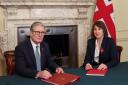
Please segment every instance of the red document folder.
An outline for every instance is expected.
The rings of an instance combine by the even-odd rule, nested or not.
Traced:
[[[103,76],[107,73],[108,69],[102,70],[94,69],[90,69],[92,70],[88,70],[86,74],[86,75],[99,76]]]
[[[46,79],[40,79],[43,81],[50,83],[54,85],[68,85],[66,84],[72,83],[80,79],[80,76],[72,74],[66,73],[60,74],[57,73],[53,74],[54,75],[50,78],[45,80]]]

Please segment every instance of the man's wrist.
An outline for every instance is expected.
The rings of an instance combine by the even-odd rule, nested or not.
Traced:
[[[37,80],[39,77],[39,71],[38,71],[35,77]]]

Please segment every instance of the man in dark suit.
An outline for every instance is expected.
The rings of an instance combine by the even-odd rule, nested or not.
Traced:
[[[30,30],[30,38],[26,40],[17,46],[16,46],[15,50],[16,64],[16,73],[17,73],[23,76],[35,78],[42,78],[47,79],[51,77],[52,76],[49,70],[55,71],[55,72],[59,73],[63,73],[63,69],[60,67],[59,67],[52,61],[50,52],[49,51],[48,45],[44,42],[43,41],[44,36],[46,32],[46,31],[43,24],[40,22],[35,22],[31,25]]]

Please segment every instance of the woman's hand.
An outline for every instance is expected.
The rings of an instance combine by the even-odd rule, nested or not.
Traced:
[[[88,70],[93,69],[92,65],[89,63],[87,63],[85,67],[85,70]]]
[[[107,65],[106,65],[102,63],[102,65],[101,63],[97,69],[102,70],[104,70],[108,68]]]

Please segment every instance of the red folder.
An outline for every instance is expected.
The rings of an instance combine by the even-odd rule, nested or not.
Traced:
[[[53,74],[53,76],[51,78],[47,79],[41,79],[41,80],[46,82],[49,83],[53,84],[54,85],[66,85],[70,83],[72,83],[80,79],[80,76],[72,74],[66,73],[60,74],[57,73]]]
[[[103,76],[107,73],[108,69],[102,70],[94,69],[90,69],[92,70],[88,70],[86,74],[86,75],[99,76]]]

